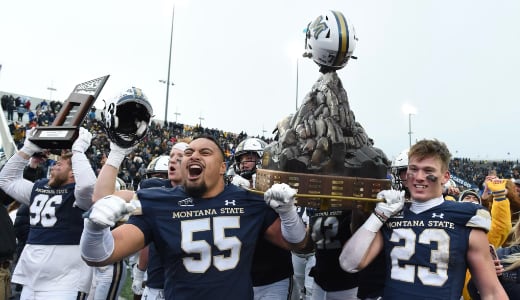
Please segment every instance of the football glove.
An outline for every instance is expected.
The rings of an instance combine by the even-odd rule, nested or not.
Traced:
[[[145,271],[141,271],[138,267],[138,266],[137,262],[133,267],[132,273],[133,279],[131,288],[134,294],[137,295],[142,295],[144,290],[144,286],[143,282],[144,282]]]
[[[285,213],[292,210],[296,210],[295,204],[295,198],[296,190],[291,188],[290,186],[284,183],[272,185],[264,194],[264,199],[269,206],[273,208],[276,212],[280,214]]]
[[[382,190],[377,195],[377,199],[385,199],[385,202],[378,202],[374,210],[375,215],[384,223],[389,218],[401,211],[404,205],[405,197],[404,198],[405,191],[391,190]]]
[[[134,200],[127,202],[123,199],[115,195],[109,195],[102,198],[95,202],[87,214],[88,219],[92,222],[96,224],[100,227],[112,227],[121,219],[127,214],[134,212],[135,210],[139,208],[140,204],[138,200]]]
[[[72,151],[76,152],[85,153],[85,152],[89,147],[91,143],[92,135],[88,130],[80,126],[79,130],[79,134],[77,138],[74,142],[71,148]]]
[[[236,186],[249,188],[250,187],[250,183],[249,180],[246,179],[239,175],[234,175],[231,183]]]
[[[24,142],[24,144],[20,151],[24,152],[25,153],[30,156],[31,156],[35,153],[40,152],[42,152],[42,148],[41,148],[29,140],[34,136],[36,130],[35,128],[31,128],[31,129],[26,131],[26,138]]]

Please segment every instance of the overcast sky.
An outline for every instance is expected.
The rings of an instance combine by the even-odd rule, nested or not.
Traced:
[[[329,9],[342,11],[354,25],[359,39],[354,55],[358,57],[338,72],[348,94],[351,109],[368,134],[391,159],[409,145],[409,115],[403,112],[403,106],[411,105],[417,112],[411,116],[412,139],[436,138],[447,143],[453,155],[478,159],[519,159],[520,69],[520,1],[444,0],[343,0],[339,1],[279,0],[247,1],[241,0],[186,0],[175,4],[171,69],[171,81],[176,84],[170,89],[168,119],[236,132],[246,131],[249,135],[270,135],[279,120],[295,111],[297,90],[299,104],[319,76],[318,67],[311,60],[301,57],[304,50],[304,29],[310,21]],[[95,106],[103,108],[102,99],[110,99],[127,86],[141,87],[151,101],[157,118],[164,120],[166,85],[158,81],[167,79],[173,0],[99,0],[79,1],[45,0],[0,1],[0,90],[37,97],[65,100],[76,84],[105,75],[110,77]],[[298,86],[296,79],[297,59],[299,68]],[[49,87],[57,89],[51,95]]]

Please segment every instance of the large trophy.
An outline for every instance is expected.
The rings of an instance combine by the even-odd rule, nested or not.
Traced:
[[[44,149],[70,149],[73,143],[79,135],[79,128],[85,117],[93,105],[109,77],[109,74],[77,85],[64,103],[53,122],[50,126],[42,127],[36,127],[34,135],[30,140],[35,144]]]
[[[266,147],[262,159],[262,169],[257,170],[255,191],[265,191],[275,183],[286,183],[297,190],[296,199],[298,205],[317,209],[323,211],[339,209],[353,209],[359,207],[370,211],[376,203],[383,200],[377,198],[377,194],[382,190],[390,189],[391,181],[386,177],[390,162],[382,150],[374,147],[374,143],[356,119],[350,107],[346,91],[336,71],[344,67],[351,58],[357,41],[353,27],[340,12],[330,11],[328,19],[321,15],[309,24],[306,33],[306,50],[304,57],[312,58],[319,66],[321,75],[303,100],[296,113],[288,116],[277,124],[275,141]]]

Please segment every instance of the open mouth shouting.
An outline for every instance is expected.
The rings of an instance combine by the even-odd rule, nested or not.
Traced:
[[[203,166],[200,164],[196,163],[192,163],[187,166],[188,172],[187,180],[197,180],[201,175],[203,170]]]

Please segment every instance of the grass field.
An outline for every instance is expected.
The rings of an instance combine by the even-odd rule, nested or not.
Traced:
[[[128,275],[124,285],[120,295],[120,299],[131,300],[133,300],[133,293],[131,289],[132,280],[128,273]]]

